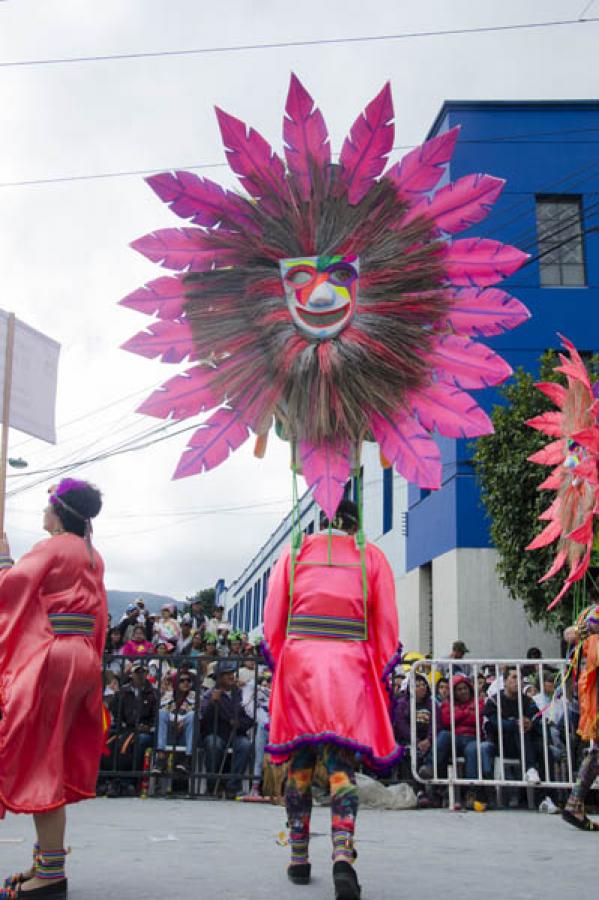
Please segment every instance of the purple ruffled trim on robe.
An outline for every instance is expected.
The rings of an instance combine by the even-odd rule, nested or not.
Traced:
[[[274,657],[266,640],[262,638],[259,649],[262,655],[266,664],[271,672],[274,673],[275,671],[276,665]]]
[[[284,763],[293,752],[304,746],[319,746],[327,744],[331,744],[345,750],[349,750],[361,756],[361,762],[374,771],[384,773],[390,769],[402,759],[406,751],[404,746],[397,745],[390,755],[383,757],[374,756],[371,748],[351,739],[342,737],[333,732],[323,732],[315,735],[301,735],[291,741],[281,744],[267,744],[265,750],[273,756],[272,762],[276,765]],[[277,755],[285,758],[276,759]]]

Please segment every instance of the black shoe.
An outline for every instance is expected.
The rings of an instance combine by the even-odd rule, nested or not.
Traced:
[[[311,877],[311,863],[302,863],[300,864],[292,864],[288,866],[287,872],[289,880],[293,883],[299,885],[306,885],[310,883]]]
[[[68,880],[65,878],[60,880],[51,882],[43,886],[26,892],[21,890],[21,884],[16,887],[15,898],[45,898],[45,900],[66,900],[67,896],[67,892]]]
[[[112,780],[107,789],[106,796],[110,798],[115,798],[120,796],[120,782],[117,780]]]
[[[166,770],[167,761],[166,756],[157,756],[153,765],[150,771],[150,775],[157,776],[163,775]]]
[[[188,761],[189,757],[186,757],[186,760],[178,762],[175,766],[175,770],[176,772],[189,777],[190,771],[190,762]]]
[[[334,863],[333,868],[333,877],[336,900],[359,900],[361,894],[361,890],[354,867],[345,861],[339,861]]]

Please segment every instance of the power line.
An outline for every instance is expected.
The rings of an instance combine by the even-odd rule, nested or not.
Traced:
[[[52,176],[47,178],[33,179],[25,179],[8,182],[0,182],[0,188],[35,186],[50,184],[140,176],[166,171],[197,170],[220,168],[228,168],[228,162],[214,162],[175,166],[169,165],[145,169],[121,170],[99,173],[89,173],[78,175]],[[498,136],[492,138],[460,139],[458,146],[469,144],[514,143],[534,143],[533,138],[580,134],[599,133],[599,127],[529,132]],[[598,140],[554,141],[540,141],[537,143],[546,144],[569,143],[576,144],[585,143],[599,144]],[[391,151],[408,150],[414,149],[418,144],[394,145]]]
[[[471,34],[492,33],[539,29],[596,23],[599,17],[585,18],[558,20],[539,22],[430,31],[419,31],[379,35],[277,42],[170,50],[162,51],[149,51],[70,57],[7,61],[0,63],[0,68],[19,67],[29,67],[45,65],[62,65],[80,63],[130,60],[255,51],[303,47],[326,46],[347,44],[385,42],[436,37],[459,36]]]

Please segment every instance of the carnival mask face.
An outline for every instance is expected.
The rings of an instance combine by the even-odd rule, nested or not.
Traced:
[[[313,256],[279,260],[279,266],[288,306],[291,316],[298,329],[311,338],[326,340],[339,334],[347,325],[355,313],[359,271],[359,259],[355,256]]]

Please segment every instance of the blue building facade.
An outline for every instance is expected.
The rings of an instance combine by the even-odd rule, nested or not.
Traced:
[[[451,181],[478,171],[506,179],[506,188],[486,219],[459,237],[475,236],[492,238],[518,247],[532,255],[527,265],[498,286],[523,301],[533,317],[519,328],[497,337],[484,339],[513,366],[536,372],[543,351],[559,346],[558,332],[570,338],[581,351],[599,350],[599,101],[499,102],[447,101],[430,129],[429,138],[460,124],[460,136],[445,180]],[[410,485],[408,492],[406,567],[410,571],[458,548],[490,548],[489,531],[470,459],[469,441],[440,439],[443,461],[443,485],[440,491],[427,492]],[[497,390],[475,391],[477,402],[489,411],[497,399]]]

